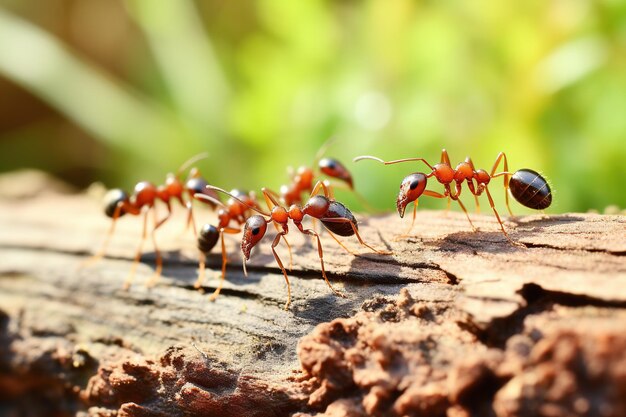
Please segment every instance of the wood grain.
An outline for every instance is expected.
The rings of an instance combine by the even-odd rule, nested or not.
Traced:
[[[270,236],[251,257],[248,277],[243,277],[237,238],[227,239],[230,263],[223,292],[214,303],[193,288],[198,263],[191,232],[184,233],[182,211],[156,236],[166,257],[163,276],[153,289],[142,285],[153,273],[154,255],[149,241],[133,287],[127,291],[121,290],[139,239],[140,220],[122,217],[105,260],[86,268],[79,265],[99,246],[109,225],[98,203],[85,195],[48,194],[40,198],[0,200],[0,363],[0,409],[31,415],[53,405],[59,415],[287,415],[418,415],[421,408],[431,415],[466,415],[485,410],[492,415],[527,415],[523,397],[514,397],[508,384],[515,377],[505,372],[511,341],[524,335],[529,353],[545,342],[555,350],[564,339],[575,347],[584,333],[601,339],[626,334],[626,217],[590,214],[538,215],[507,220],[505,225],[513,239],[528,246],[522,249],[506,242],[492,216],[471,215],[480,231],[472,232],[463,214],[421,210],[411,237],[397,236],[409,223],[393,215],[358,217],[363,238],[377,248],[392,251],[391,256],[372,253],[353,238],[342,241],[362,255],[353,257],[323,233],[324,261],[331,280],[348,298],[335,297],[321,278],[316,246],[292,230],[293,268],[289,273],[294,299],[288,312],[282,308],[286,298],[285,282],[269,250]],[[380,336],[400,346],[398,367],[428,370],[418,381],[392,383],[388,366],[347,361],[345,355],[376,355]],[[482,369],[498,381],[490,394],[468,402],[458,384],[459,368]],[[591,362],[603,363],[596,348],[581,347],[581,354]],[[516,360],[521,373],[535,371],[529,356]],[[207,271],[206,293],[214,291],[217,272]],[[211,269],[219,269],[220,257],[217,253],[208,260]],[[197,218],[205,222],[213,219],[212,213],[198,210]],[[605,384],[617,383],[622,374],[604,377]],[[288,264],[287,250],[279,248],[280,257]],[[425,340],[436,341],[436,354]],[[337,328],[353,329],[342,336]],[[333,345],[344,340],[352,346]],[[423,386],[432,387],[425,398]],[[607,397],[605,404],[620,403]],[[540,337],[532,331],[546,329]]]

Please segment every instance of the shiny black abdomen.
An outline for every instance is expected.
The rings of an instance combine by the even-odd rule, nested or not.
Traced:
[[[538,173],[529,169],[521,169],[514,173],[510,180],[509,185],[511,193],[518,202],[526,207],[538,210],[544,209],[550,206],[552,201],[552,196],[550,188],[546,180]]]
[[[108,217],[112,218],[113,217],[118,204],[125,201],[128,202],[129,198],[128,194],[124,191],[120,189],[113,189],[106,193],[105,200],[105,213]],[[124,210],[120,210],[119,217],[126,214]]]
[[[191,195],[196,194],[203,194],[211,197],[219,201],[219,197],[215,191],[211,189],[207,189],[208,182],[204,178],[196,177],[188,180],[185,185],[186,188]],[[212,207],[216,206],[215,204],[209,201],[204,201]]]
[[[331,201],[328,209],[324,217],[327,218],[346,218],[350,220],[358,231],[358,226],[357,221],[349,209],[342,204],[336,201]],[[322,222],[327,229],[333,233],[342,236],[350,236],[354,235],[354,231],[349,222],[331,222],[322,220]]]
[[[217,228],[209,224],[205,224],[200,231],[198,236],[197,245],[198,249],[204,254],[208,254],[216,244],[219,238],[219,232]]]

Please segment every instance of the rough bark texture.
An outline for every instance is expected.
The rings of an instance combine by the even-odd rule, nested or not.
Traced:
[[[325,266],[331,280],[348,298],[335,297],[321,278],[316,246],[290,231],[295,261],[290,276],[294,298],[289,312],[282,309],[286,296],[285,282],[269,250],[270,238],[252,256],[247,279],[243,276],[236,238],[227,239],[231,263],[223,293],[214,303],[193,288],[197,264],[191,231],[182,235],[183,219],[174,217],[156,236],[166,255],[164,274],[156,287],[148,289],[142,283],[152,275],[154,256],[149,242],[134,284],[128,292],[121,289],[139,240],[140,219],[122,217],[106,258],[88,268],[79,266],[99,245],[109,225],[97,202],[84,195],[49,194],[39,198],[7,199],[0,202],[0,415],[179,416],[515,416],[626,416],[626,218],[586,214],[522,217],[505,222],[512,238],[528,248],[514,247],[503,238],[492,215],[472,215],[480,231],[472,233],[463,214],[421,211],[411,237],[397,237],[409,224],[393,215],[360,219],[360,229],[366,242],[394,253],[384,256],[359,247],[354,238],[342,240],[363,255],[354,258],[323,234]],[[215,289],[217,272],[207,271],[206,292]],[[208,259],[213,271],[220,266],[219,254]],[[197,211],[198,220],[211,220],[211,213]],[[287,251],[279,247],[279,254],[288,265]]]

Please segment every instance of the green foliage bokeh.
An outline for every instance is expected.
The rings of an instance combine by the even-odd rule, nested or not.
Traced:
[[[422,165],[408,164],[385,167],[372,161],[351,163],[356,155],[371,154],[387,159],[421,156],[436,162],[445,147],[455,164],[470,154],[475,164],[489,170],[498,152],[507,152],[511,170],[530,167],[547,175],[556,194],[551,212],[600,210],[611,203],[626,208],[622,182],[626,176],[626,2],[611,0],[562,0],[521,2],[376,0],[362,1],[157,1],[149,0],[65,2],[65,7],[80,8],[81,13],[69,14],[68,22],[76,25],[84,50],[78,51],[70,36],[65,40],[35,17],[39,1],[4,1],[0,12],[0,75],[36,96],[101,144],[101,153],[90,158],[67,158],[68,163],[94,163],[106,185],[129,187],[142,178],[158,182],[190,156],[207,150],[211,156],[197,165],[211,182],[225,188],[277,188],[287,181],[286,167],[310,164],[317,150],[330,136],[336,138],[326,154],[342,160],[353,172],[357,189],[378,208],[393,209],[399,183],[406,173],[425,170]],[[54,172],[58,168],[47,159],[64,157],[72,149],[64,149],[62,135],[43,123],[0,132],[0,160],[3,170],[23,165],[41,166]],[[106,28],[123,32],[114,68],[90,56],[90,38],[96,46]],[[42,137],[61,146],[45,158],[34,156],[27,148]],[[360,204],[352,195],[338,191],[338,196],[357,208]],[[445,202],[423,200],[428,207],[445,207]],[[501,204],[502,196],[494,182],[493,193]],[[515,204],[514,212],[529,212]]]

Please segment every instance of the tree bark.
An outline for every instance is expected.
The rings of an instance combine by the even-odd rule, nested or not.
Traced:
[[[156,235],[165,258],[163,275],[153,289],[142,284],[153,275],[154,253],[149,240],[133,286],[127,291],[121,289],[139,241],[141,220],[128,216],[121,218],[106,257],[95,265],[81,266],[103,239],[109,224],[98,202],[85,195],[52,195],[0,201],[0,414],[17,415],[163,416],[204,415],[227,416],[391,416],[495,416],[626,415],[626,217],[590,214],[536,215],[508,219],[504,224],[512,239],[527,247],[514,246],[504,238],[493,215],[470,215],[479,230],[474,233],[462,213],[419,210],[417,223],[409,237],[402,236],[411,221],[393,215],[359,216],[359,229],[366,243],[392,254],[379,254],[359,245],[354,237],[341,240],[360,255],[349,255],[323,232],[324,264],[330,280],[347,298],[335,296],[321,277],[317,246],[292,227],[288,236],[293,250],[293,267],[289,273],[293,296],[291,307],[285,312],[286,283],[270,251],[271,237],[267,236],[252,255],[246,278],[242,272],[238,236],[226,238],[230,262],[225,287],[215,302],[192,287],[197,275],[197,257],[192,232],[183,233],[183,208]],[[206,294],[215,290],[221,257],[216,248],[208,260]],[[196,209],[196,220],[211,221],[214,214]],[[278,252],[286,266],[290,260],[282,241]]]

